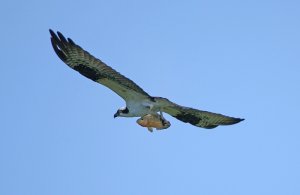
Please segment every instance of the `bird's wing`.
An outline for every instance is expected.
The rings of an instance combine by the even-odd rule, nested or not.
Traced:
[[[220,125],[232,125],[244,120],[245,119],[236,118],[227,116],[220,114],[204,111],[198,110],[193,108],[185,107],[179,105],[172,102],[165,98],[155,97],[155,100],[158,104],[162,111],[167,113],[181,121],[192,124],[192,125],[208,129],[211,129],[216,127]]]
[[[127,78],[110,67],[100,60],[96,58],[76,44],[70,38],[66,39],[60,32],[57,32],[57,36],[50,28],[51,42],[54,50],[60,59],[70,67],[78,72],[84,76],[109,88],[120,96],[127,102],[127,100],[139,100],[147,98],[152,100],[152,97],[136,84],[131,80]]]

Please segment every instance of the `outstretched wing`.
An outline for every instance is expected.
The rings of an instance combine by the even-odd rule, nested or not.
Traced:
[[[138,100],[147,98],[152,99],[152,97],[148,94],[141,88],[131,80],[122,75],[98,59],[93,56],[76,44],[69,38],[67,39],[59,32],[57,32],[57,36],[50,28],[51,42],[54,50],[60,59],[70,67],[78,72],[84,76],[109,88],[120,96],[127,102],[127,100]]]
[[[245,119],[236,118],[227,116],[220,114],[204,111],[198,110],[193,108],[185,107],[179,105],[172,102],[165,98],[156,97],[155,100],[161,108],[161,111],[165,112],[176,118],[181,121],[200,127],[210,129],[214,128],[220,125],[232,125],[244,120]]]

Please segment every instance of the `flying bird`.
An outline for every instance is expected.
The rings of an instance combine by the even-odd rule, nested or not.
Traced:
[[[125,100],[126,106],[121,108],[114,114],[114,118],[119,117],[142,117],[137,122],[141,125],[141,121],[146,115],[149,119],[149,115],[156,116],[151,118],[157,118],[158,115],[162,122],[162,127],[168,128],[170,125],[168,121],[164,118],[163,113],[166,113],[185,123],[189,123],[195,126],[210,129],[214,128],[220,125],[233,125],[245,119],[231,117],[220,114],[200,110],[188,107],[181,106],[165,98],[151,96],[134,82],[128,78],[127,78],[112,68],[83,49],[70,38],[65,38],[60,32],[54,33],[50,28],[51,41],[54,51],[61,60],[71,68],[77,71],[84,76],[109,88]]]

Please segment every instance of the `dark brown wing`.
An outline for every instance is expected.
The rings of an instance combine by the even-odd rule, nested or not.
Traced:
[[[232,125],[244,120],[245,119],[236,118],[227,116],[220,114],[204,111],[198,110],[193,108],[185,107],[176,104],[172,102],[165,98],[155,97],[155,101],[160,105],[162,111],[167,113],[181,121],[200,127],[210,129],[214,128],[220,125]]]
[[[57,36],[50,28],[51,42],[54,50],[60,59],[70,67],[86,77],[94,81],[106,86],[112,90],[120,96],[127,102],[127,100],[138,100],[147,98],[152,99],[152,97],[136,84],[131,80],[127,78],[110,67],[98,59],[93,56],[76,44],[69,38],[67,39],[59,32],[57,32]]]

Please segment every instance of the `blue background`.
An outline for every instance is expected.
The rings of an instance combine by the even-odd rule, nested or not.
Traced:
[[[226,1],[215,0],[209,1],[120,1],[115,0],[105,1],[34,1],[12,1],[2,1],[0,11],[1,32],[0,99],[0,194],[13,195],[120,194],[136,195],[169,194],[242,195],[277,194],[300,194],[300,130],[299,126],[300,74],[300,22],[299,1],[294,0]],[[125,105],[122,99],[106,88],[85,78],[65,65],[55,54],[50,43],[48,28],[60,31],[94,55],[134,81],[151,95],[166,97],[178,104],[247,119],[237,125],[221,127],[211,130],[201,129],[166,116],[173,125],[167,130],[151,133],[136,124],[136,118],[112,118],[118,108]]]

